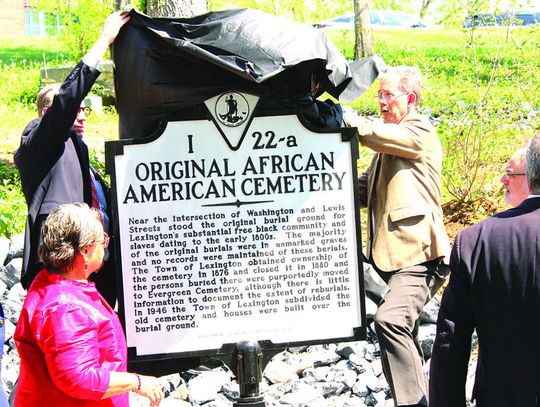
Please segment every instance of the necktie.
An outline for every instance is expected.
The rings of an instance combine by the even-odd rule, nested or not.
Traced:
[[[96,209],[100,210],[100,204],[98,198],[97,191],[95,187],[94,175],[91,172],[90,181],[91,191],[92,207],[96,208]]]

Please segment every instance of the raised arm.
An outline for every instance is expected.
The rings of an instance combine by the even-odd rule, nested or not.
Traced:
[[[63,147],[64,143],[69,135],[69,131],[76,119],[80,105],[92,87],[100,73],[97,68],[107,48],[115,39],[120,29],[130,18],[126,12],[115,12],[105,20],[100,37],[83,59],[72,71],[65,80],[53,100],[52,105],[46,108],[38,125],[29,131],[22,141],[22,148],[32,148],[37,149],[41,156],[56,156]]]
[[[420,160],[432,150],[428,147],[433,143],[431,134],[435,131],[427,119],[417,115],[406,120],[399,124],[376,122],[359,115],[350,109],[344,111],[344,123],[350,127],[356,127],[360,136],[359,140],[364,145],[379,153],[384,153],[403,158],[415,160]]]

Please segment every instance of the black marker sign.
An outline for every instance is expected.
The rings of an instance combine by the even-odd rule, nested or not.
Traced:
[[[318,133],[305,128],[296,115],[251,117],[258,98],[244,93],[228,92],[206,102],[213,119],[168,123],[162,134],[152,140],[137,140],[138,145],[124,141],[108,143],[116,148],[114,159],[114,184],[120,241],[124,316],[128,346],[135,348],[137,356],[202,351],[243,340],[269,340],[275,343],[354,338],[363,322],[361,271],[358,254],[359,232],[358,212],[354,197],[356,171],[357,141],[344,140],[341,133]]]

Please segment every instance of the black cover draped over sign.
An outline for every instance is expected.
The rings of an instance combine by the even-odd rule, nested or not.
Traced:
[[[344,102],[353,101],[375,80],[379,72],[384,69],[384,63],[379,56],[349,63],[323,32],[305,24],[296,23],[284,18],[249,9],[213,12],[190,18],[152,18],[131,10],[131,19],[114,42],[112,51],[115,69],[116,103],[120,118],[120,139],[147,137],[156,130],[161,120],[184,120],[204,117],[203,101],[223,92],[233,90],[250,92],[261,96],[263,111],[299,109],[313,125],[321,127],[339,127],[341,120],[339,106],[314,100],[320,93],[325,92]],[[311,94],[313,76],[319,82],[319,90],[315,95]]]

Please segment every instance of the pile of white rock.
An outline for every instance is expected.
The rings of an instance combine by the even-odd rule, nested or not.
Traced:
[[[13,338],[15,328],[26,294],[20,283],[20,274],[22,266],[22,254],[24,242],[24,235],[18,235],[10,240],[4,237],[0,236],[0,265],[4,265],[0,269],[0,301],[3,307],[5,320],[4,319],[5,334],[3,348],[1,379],[6,393],[10,393],[18,376],[19,366],[19,359]]]
[[[367,340],[363,341],[289,348],[273,357],[264,370],[264,377],[260,387],[267,407],[281,406],[300,407],[337,407],[394,406],[388,385],[384,379],[377,340],[372,327],[368,327]],[[161,406],[181,406],[231,407],[239,394],[239,387],[228,367],[214,363],[180,373],[161,377],[166,396]],[[19,235],[9,240],[0,236],[0,277],[0,297],[5,313],[5,334],[3,350],[1,381],[6,393],[10,394],[17,379],[20,363],[13,339],[13,335],[26,293],[19,282],[22,260],[23,236]],[[439,302],[435,297],[424,309],[419,335],[426,360],[427,370],[435,333],[435,324]],[[145,399],[131,394],[131,405],[136,407],[149,405]],[[366,306],[368,318],[372,316],[377,306],[368,299]],[[471,365],[470,373],[474,371]]]

